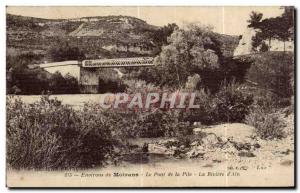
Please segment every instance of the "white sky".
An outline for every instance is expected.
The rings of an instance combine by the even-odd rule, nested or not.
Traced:
[[[236,35],[240,35],[245,31],[249,17],[250,11],[257,11],[263,13],[264,18],[273,17],[279,15],[284,11],[278,7],[206,7],[188,6],[178,7],[156,6],[145,7],[129,6],[119,7],[75,6],[61,6],[57,7],[53,6],[52,7],[46,6],[42,7],[26,6],[9,6],[7,9],[7,13],[19,15],[53,19],[60,18],[76,18],[90,16],[124,15],[136,17],[146,21],[147,23],[158,26],[162,26],[171,23],[175,23],[181,26],[187,22],[199,22],[203,24],[212,26],[216,32],[225,34]]]

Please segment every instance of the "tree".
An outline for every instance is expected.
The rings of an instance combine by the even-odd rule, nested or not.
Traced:
[[[278,39],[284,42],[284,52],[285,50],[285,42],[291,38],[293,38],[294,24],[293,11],[294,11],[293,7],[283,7],[284,11],[284,12],[281,16],[273,18],[268,18],[261,20],[263,15],[260,13],[253,12],[251,13],[248,27],[253,27],[254,29],[258,29],[259,31],[253,39],[253,47],[255,48],[261,45],[264,40],[268,40],[268,45],[269,49],[271,46],[271,42],[273,38]]]
[[[79,93],[79,87],[77,79],[72,76],[69,74],[65,75],[67,76],[62,76],[59,72],[55,72],[55,73],[51,75],[49,82],[49,90],[50,92],[51,90],[52,94],[75,94]]]
[[[218,57],[213,50],[207,49],[206,46],[213,43],[210,38],[211,30],[206,27],[202,27],[192,24],[187,26],[187,29],[176,29],[168,39],[169,45],[163,46],[160,54],[155,60],[160,72],[164,72],[164,76],[162,76],[161,84],[179,88],[183,87],[185,84],[189,75],[191,75],[194,69],[203,69],[218,68]]]
[[[293,34],[294,36],[294,11],[293,7],[283,7],[284,11],[284,12],[281,17],[278,18],[278,29],[277,33],[278,39],[279,39],[284,42],[284,52],[285,50],[285,42],[289,40],[290,39],[294,39]]]
[[[246,21],[249,23],[248,27],[253,27],[253,28],[257,27],[263,16],[263,14],[261,13],[252,11],[250,15],[250,19]]]
[[[158,46],[159,47],[160,47],[167,44],[168,42],[168,38],[177,28],[178,30],[178,28],[177,24],[174,23],[166,25],[161,28],[158,29],[154,34],[154,40]]]
[[[224,57],[221,48],[223,43],[216,34],[212,32],[211,28],[197,25],[195,24],[189,24],[183,29],[176,29],[168,39],[169,45],[163,46],[160,55],[156,57],[154,62],[156,63],[155,71],[158,75],[159,80],[158,81],[160,86],[166,86],[177,89],[183,88],[188,80],[188,77],[195,76],[196,72],[201,78],[200,82],[197,84],[197,88],[202,87],[211,91],[212,93],[218,90],[221,82],[225,79],[229,80],[234,77],[238,81],[242,81],[246,71],[250,64],[244,61],[239,61],[230,57]]]
[[[34,54],[33,52],[24,53],[19,55],[11,56],[7,56],[7,63],[6,67],[7,77],[7,94],[40,94],[42,91],[47,89],[46,79],[44,77],[46,76],[47,72],[39,68],[35,69],[29,69],[28,66],[30,64],[39,63],[44,56],[42,55]]]

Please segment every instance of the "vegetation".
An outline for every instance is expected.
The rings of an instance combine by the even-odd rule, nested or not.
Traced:
[[[112,133],[109,129],[111,126],[107,120],[93,108],[85,108],[85,111],[77,112],[70,107],[65,105],[61,105],[59,101],[43,97],[40,102],[28,105],[19,100],[13,102],[8,98],[7,105],[7,160],[8,166],[17,169],[72,169],[85,168],[103,165],[105,160],[110,156],[113,145],[117,143]]]
[[[103,93],[112,92],[110,93],[124,92],[126,88],[126,86],[123,80],[121,79],[116,71],[112,69],[100,69],[98,70],[99,78],[99,84],[98,93]]]
[[[80,51],[78,47],[71,47],[68,42],[64,42],[66,43],[61,43],[60,46],[53,46],[50,50],[50,55],[53,61],[58,61],[75,60],[81,60],[85,59],[85,55]]]
[[[169,44],[162,47],[162,51],[155,59],[156,67],[144,69],[132,76],[135,78],[142,79],[149,83],[153,83],[161,87],[166,86],[174,89],[177,88],[184,88],[189,77],[197,75],[200,76],[201,81],[197,84],[197,89],[204,88],[214,93],[218,90],[221,83],[224,79],[230,80],[235,79],[239,82],[242,82],[245,74],[250,65],[250,62],[244,61],[238,61],[240,60],[224,56],[221,50],[222,44],[214,32],[213,34],[209,28],[198,26],[193,24],[186,26],[186,29],[176,29],[168,39]],[[148,76],[143,76],[146,72]]]
[[[77,79],[68,74],[64,77],[58,72],[52,74],[47,72],[40,68],[29,68],[29,66],[39,62],[44,56],[30,52],[22,54],[13,56],[9,55],[7,57],[7,63],[6,67],[7,77],[7,94],[25,94],[23,95],[37,94],[49,93],[56,94],[72,94],[79,93],[79,87]],[[67,52],[62,52],[61,56],[67,57],[70,56]]]
[[[263,14],[261,13],[253,12],[251,13],[248,27],[252,27],[259,30],[255,37],[254,35],[253,47],[256,48],[261,45],[267,46],[263,43],[264,39],[268,41],[268,45],[270,48],[272,39],[277,39],[283,41],[284,43],[290,39],[293,39],[294,33],[294,8],[292,7],[284,7],[284,12],[281,16],[273,18],[267,18],[262,20]]]
[[[249,60],[254,62],[249,69],[246,74],[246,78],[252,82],[256,84],[262,89],[268,90],[272,92],[278,96],[282,98],[289,98],[293,93],[293,88],[291,83],[293,78],[294,66],[294,54],[289,52],[284,53],[282,52],[266,52],[262,53],[248,56],[244,56]]]
[[[204,90],[200,90],[197,94],[196,103],[201,105],[199,109],[191,109],[187,112],[184,112],[183,115],[185,121],[194,122],[200,122],[203,124],[214,124],[226,122],[243,122],[246,116],[250,112],[250,108],[253,103],[253,94],[244,92],[240,89],[243,86],[233,81],[228,84],[225,81],[222,85],[220,91],[215,94],[206,93]]]
[[[259,107],[258,107],[254,109],[246,116],[246,118],[245,122],[250,125],[252,125],[256,130],[256,134],[263,139],[271,140],[274,139],[280,139],[284,137],[286,135],[284,131],[285,124],[283,122],[280,118],[278,114],[268,112]]]
[[[155,46],[159,45],[154,67],[120,69],[124,75],[121,79],[113,69],[98,70],[100,85],[98,89],[99,93],[125,91],[129,94],[166,91],[170,93],[184,91],[196,92],[196,99],[195,103],[201,106],[197,109],[157,109],[153,110],[137,109],[115,109],[103,110],[96,104],[87,104],[79,111],[56,100],[51,100],[47,97],[42,97],[41,101],[31,104],[26,104],[19,100],[7,99],[7,160],[9,167],[31,169],[74,169],[102,166],[116,155],[115,148],[126,148],[126,142],[128,138],[144,137],[177,137],[185,143],[193,130],[193,123],[198,122],[208,125],[225,122],[245,122],[255,127],[258,135],[264,139],[281,139],[284,135],[282,121],[274,111],[292,104],[294,82],[293,67],[293,53],[285,52],[272,52],[268,51],[267,45],[261,46],[261,53],[233,58],[229,50],[235,46],[235,39],[216,34],[210,28],[193,24],[180,28],[175,24],[170,24],[162,28],[156,28],[147,24],[143,21],[129,17],[109,17],[93,23],[63,21],[70,24],[61,29],[69,33],[68,37],[73,38],[75,32],[83,35],[85,29],[93,33],[106,27],[101,37],[94,36],[77,38],[78,45],[89,45],[83,49],[65,42],[62,46],[49,48],[46,54],[26,53],[7,57],[7,90],[9,94],[34,94],[49,93],[58,94],[79,93],[79,87],[76,79],[68,75],[64,77],[59,73],[50,74],[39,68],[32,69],[27,66],[40,61],[50,56],[52,61],[73,60],[81,60],[87,57],[96,56],[104,57],[144,55],[140,53],[133,54],[129,51],[104,51],[98,47],[93,50],[87,50],[91,43],[100,42],[105,45],[115,38],[127,47],[131,39],[128,30],[132,30],[132,34],[138,36],[136,45],[145,44],[140,40],[149,38],[149,42],[153,40]],[[262,30],[257,34],[255,43],[259,47],[265,39],[279,38],[285,41],[287,37],[291,38],[291,33],[287,33],[290,29],[290,23],[286,23],[292,14],[288,8],[281,17],[262,20],[262,14],[252,13],[249,26]],[[15,27],[30,28],[37,22],[32,19],[29,27],[21,25],[18,17],[17,22],[9,22]],[[134,28],[123,28],[116,30],[120,23],[125,24],[123,19],[127,19],[126,26],[134,26]],[[282,27],[279,31],[275,31],[274,20],[282,22]],[[106,37],[116,29],[113,37]],[[41,32],[48,27],[39,26]],[[76,28],[78,24],[83,24],[80,29]],[[126,33],[120,33],[123,29]]]
[[[32,64],[42,56],[31,53],[28,53],[15,56],[7,56],[7,94],[20,94],[27,95],[48,93],[57,94],[70,94],[79,93],[78,83],[77,79],[67,74],[64,78],[59,72],[52,74],[47,72],[40,68],[32,69],[28,68],[28,64]]]

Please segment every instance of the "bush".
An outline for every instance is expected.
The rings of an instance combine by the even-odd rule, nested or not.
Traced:
[[[113,146],[114,138],[110,130],[110,126],[101,114],[94,109],[90,108],[80,112],[73,110],[70,106],[62,105],[58,100],[51,100],[47,97],[43,97],[40,101],[30,105],[26,105],[22,101],[18,99],[14,101],[8,97],[7,104],[7,162],[9,167],[17,169],[71,169],[88,168],[96,166],[100,166],[104,164],[106,159],[111,153]]]
[[[274,93],[268,90],[263,89],[259,88],[247,88],[248,91],[251,90],[250,92],[252,93],[254,97],[253,98],[254,101],[252,105],[257,106],[265,112],[270,113],[274,113],[276,110],[293,106],[293,97],[288,98],[284,97],[281,97]]]
[[[138,93],[147,94],[149,92],[157,92],[161,91],[161,89],[153,84],[147,82],[142,80],[128,79],[129,80],[125,80],[126,88],[127,86],[126,92],[129,94],[134,94]]]
[[[147,112],[139,111],[136,112],[132,111],[122,112],[122,110],[118,111],[109,111],[109,110],[105,112],[105,116],[109,119],[113,128],[118,134],[124,138],[147,137],[147,138],[154,137],[170,137],[191,134],[192,132],[192,128],[188,122],[181,121],[179,111],[163,111],[159,109],[155,111],[151,111]]]
[[[91,104],[86,104],[83,109],[77,111],[66,105],[62,105],[60,101],[54,100],[44,96],[41,101],[30,104],[25,104],[21,100],[8,97],[7,102],[7,162],[9,167],[16,169],[44,169],[48,170],[59,169],[81,169],[102,166],[107,160],[112,158],[117,155],[114,151],[114,147],[123,148],[127,137],[156,137],[179,136],[185,136],[192,133],[192,128],[189,122],[183,122],[180,118],[180,111],[167,111],[159,110],[148,112],[136,111],[125,112],[118,110],[102,110],[99,105]]]
[[[253,96],[242,91],[239,84],[236,84],[234,81],[228,84],[224,83],[222,87],[221,85],[221,90],[216,94],[213,100],[213,110],[211,114],[211,118],[212,116],[216,122],[240,122],[244,121],[246,115],[249,113],[251,104],[253,103]]]
[[[53,75],[52,73],[48,81],[49,88],[47,89],[53,94],[75,94],[80,93],[79,89],[79,85],[77,79],[70,75],[71,74],[66,74],[66,76],[62,76],[59,72],[55,72]]]
[[[32,53],[28,53],[15,56],[7,56],[7,94],[18,94],[29,95],[36,94],[36,95],[45,93],[50,92],[53,94],[72,94],[79,93],[79,88],[77,79],[73,77],[69,74],[63,77],[59,72],[52,74],[40,68],[36,68],[32,69],[28,68],[28,64],[38,63],[43,56]]]
[[[203,124],[209,124],[213,123],[214,119],[215,118],[211,117],[213,109],[213,102],[212,104],[213,99],[213,95],[212,95],[208,92],[207,92],[203,89],[196,91],[195,105],[196,104],[197,104],[201,107],[200,108],[190,109],[182,111],[182,118],[184,121],[195,122],[200,122]]]
[[[256,132],[260,138],[265,139],[280,139],[284,137],[285,137],[285,133],[283,129],[285,125],[281,119],[279,118],[278,114],[272,113],[268,113],[261,108],[259,107],[258,107],[254,109],[246,116],[245,121],[248,124],[256,128]]]
[[[122,79],[121,79],[116,71],[112,69],[97,69],[98,79],[99,80],[98,93],[105,93],[109,92],[113,93],[122,92],[126,89],[126,85],[124,84]]]
[[[253,102],[253,98],[252,94],[244,93],[241,85],[234,82],[228,83],[227,84],[225,80],[221,86],[219,91],[215,95],[208,92],[203,89],[197,91],[196,96],[195,103],[199,105],[201,108],[193,109],[189,109],[182,113],[183,120],[191,122],[200,122],[203,124],[214,124],[222,122],[243,122],[245,117],[249,112],[251,106]]]

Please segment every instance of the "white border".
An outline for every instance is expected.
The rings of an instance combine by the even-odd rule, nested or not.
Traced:
[[[133,5],[148,5],[153,6],[157,5],[164,6],[169,5],[167,6],[183,5],[188,6],[192,5],[213,6],[265,6],[288,5],[292,5],[297,7],[295,8],[299,8],[300,0],[270,0],[266,1],[258,0],[228,0],[224,1],[216,0],[207,0],[203,1],[191,0],[186,0],[182,1],[178,0],[154,0],[150,1],[132,0],[104,0],[100,1],[94,0],[61,0],[57,1],[51,0],[44,0],[40,1],[34,0],[0,0],[0,40],[1,44],[0,49],[0,56],[1,62],[0,75],[1,79],[0,84],[1,93],[0,98],[0,123],[1,127],[0,140],[0,153],[1,157],[0,162],[0,192],[6,192],[10,191],[5,187],[5,132],[5,123],[6,125],[5,116],[5,99],[6,101],[5,92],[6,77],[5,74],[5,51],[6,47],[5,38],[6,40],[5,7],[7,5],[35,5],[33,6],[42,5],[66,5],[98,5],[111,6],[124,5],[128,6]],[[52,190],[35,190],[35,192],[47,192]],[[108,190],[111,191],[124,191],[129,192],[133,190]],[[299,89],[299,78],[297,84],[297,92]],[[186,192],[191,190],[177,190],[181,192]],[[84,192],[87,190],[78,190],[75,192]],[[297,127],[298,133],[297,139],[299,140],[299,131]],[[297,19],[297,26],[299,26],[299,19]],[[56,192],[63,192],[63,190],[56,190]],[[149,192],[153,192],[156,190],[146,190]],[[299,57],[299,48],[296,53]],[[299,76],[299,67],[296,72]],[[217,192],[217,189],[209,192]],[[16,190],[13,192],[18,192],[22,190]],[[297,105],[297,110],[299,110],[299,105]],[[299,30],[296,35],[297,37],[299,34]],[[31,192],[33,190],[26,190]],[[142,191],[141,189],[136,192]],[[74,191],[73,189],[68,191]],[[158,191],[162,193],[162,190]],[[296,183],[299,185],[299,182]],[[299,165],[299,158],[298,163]],[[297,118],[298,121],[298,115]]]

